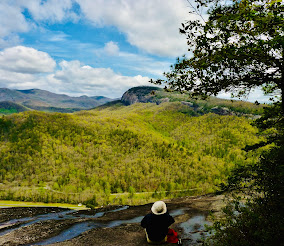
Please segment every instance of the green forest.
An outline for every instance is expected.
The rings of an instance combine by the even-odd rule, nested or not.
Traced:
[[[160,78],[150,78],[150,82],[162,88],[133,88],[124,93],[121,99],[92,109],[74,112],[73,108],[64,109],[36,107],[31,110],[10,102],[0,102],[0,199],[43,202],[82,203],[91,208],[112,204],[127,204],[132,205],[149,203],[161,199],[208,194],[223,194],[225,205],[217,214],[211,211],[213,224],[205,229],[211,234],[202,245],[230,246],[283,245],[284,226],[283,222],[284,192],[284,60],[284,2],[280,0],[236,0],[228,1],[206,0],[187,0],[189,17],[177,29],[186,39],[187,53],[178,58]],[[270,101],[268,105],[215,98],[225,93],[233,98],[248,98],[252,91],[256,96],[249,100]],[[172,33],[165,30],[169,38]],[[36,110],[49,110],[44,112]]]
[[[233,167],[256,163],[259,153],[250,154],[243,150],[244,146],[258,143],[261,139],[258,135],[258,130],[250,124],[252,120],[244,116],[222,116],[211,113],[194,116],[194,110],[179,102],[168,102],[158,105],[151,103],[139,103],[129,106],[125,106],[120,103],[87,111],[82,111],[70,114],[62,113],[48,113],[36,111],[28,111],[1,117],[0,123],[0,198],[12,200],[53,202],[86,203],[93,205],[114,203],[119,204],[134,204],[143,203],[159,197],[170,197],[203,194],[216,191],[219,184],[225,181]]]

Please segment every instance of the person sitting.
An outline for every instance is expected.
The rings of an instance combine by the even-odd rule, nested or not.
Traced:
[[[141,225],[144,229],[145,227],[147,242],[151,244],[159,244],[167,242],[167,239],[168,227],[175,222],[174,218],[167,212],[167,208],[165,203],[162,201],[158,201],[153,204],[153,205],[151,209],[152,213],[147,214],[141,221]]]

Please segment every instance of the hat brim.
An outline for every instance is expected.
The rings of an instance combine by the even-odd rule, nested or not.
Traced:
[[[156,215],[161,215],[166,213],[167,212],[167,208],[165,203],[160,204],[162,207],[162,211],[161,212],[157,212],[156,205],[155,207],[156,203],[154,203],[151,209],[152,213]]]

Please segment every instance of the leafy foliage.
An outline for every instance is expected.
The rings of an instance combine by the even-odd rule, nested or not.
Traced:
[[[197,1],[199,7],[210,3],[209,18],[204,24],[199,20],[191,20],[183,24],[180,31],[186,35],[189,47],[189,49],[194,55],[190,58],[178,58],[176,64],[172,66],[172,71],[165,74],[167,79],[166,83],[173,89],[179,91],[192,91],[194,95],[215,95],[223,90],[230,91],[236,95],[242,95],[255,86],[263,86],[264,90],[269,93],[283,91],[283,74],[284,14],[284,7],[283,2],[270,0],[252,1],[245,0],[239,1],[235,0],[225,3],[221,1],[205,0]],[[155,82],[162,83],[162,79]]]
[[[208,114],[193,118],[188,110],[194,110],[178,102],[158,104],[136,104],[129,106],[115,105],[105,108],[101,108],[89,111],[82,111],[74,114],[48,113],[31,111],[4,117],[0,121],[0,194],[2,199],[15,199],[45,201],[84,202],[92,205],[112,202],[117,203],[125,203],[127,198],[129,203],[145,202],[152,194],[147,196],[135,194],[141,192],[156,192],[152,195],[167,195],[168,197],[189,194],[201,194],[215,191],[218,185],[225,180],[234,166],[246,163],[256,163],[257,157],[253,155],[246,155],[242,149],[248,144],[254,144],[259,142],[256,128],[251,126],[247,118],[234,116],[221,116],[213,114]],[[123,197],[124,192],[130,193],[129,197]],[[173,192],[176,190],[190,190],[186,192]]]
[[[267,137],[267,141],[263,142],[262,145],[268,144],[271,147],[262,154],[259,161],[252,165],[241,166],[234,169],[228,180],[228,184],[223,186],[223,190],[229,191],[234,194],[234,201],[224,208],[224,218],[218,220],[211,229],[215,233],[209,241],[209,245],[279,245],[283,240],[283,223],[284,187],[284,126],[284,119],[280,103],[276,103],[273,108],[266,110],[264,116],[255,122]]]
[[[284,136],[283,132],[284,126],[283,122],[284,108],[283,98],[284,88],[284,67],[283,63],[284,41],[284,6],[283,1],[273,0],[234,0],[230,1],[196,0],[197,6],[194,13],[200,15],[199,9],[203,6],[209,6],[208,12],[209,16],[208,21],[192,20],[182,24],[180,32],[186,35],[189,47],[192,54],[191,58],[182,57],[172,67],[172,71],[165,74],[167,85],[172,89],[180,92],[191,91],[193,96],[200,96],[217,95],[220,91],[231,92],[233,96],[241,96],[248,93],[253,87],[262,87],[265,93],[274,94],[274,106],[266,109],[264,115],[255,123],[267,139],[253,146],[247,146],[247,150],[252,149],[259,150],[259,147],[266,148],[259,161],[255,163],[237,166],[229,177],[227,183],[222,186],[223,190],[234,192],[236,196],[224,210],[223,218],[216,222],[212,228],[215,233],[209,241],[209,245],[277,245],[283,242],[283,180],[284,176],[283,163],[283,142]],[[156,83],[161,84],[164,80],[157,80]]]
[[[3,101],[1,102],[0,103],[0,115],[3,114],[5,115],[8,114],[16,113],[25,111],[29,110],[29,109],[19,104],[12,102],[7,101]]]
[[[251,114],[255,114],[259,115],[263,113],[264,104],[257,105],[253,103],[248,102],[239,100],[230,100],[222,99],[212,96],[209,97],[205,100],[203,100],[192,98],[192,94],[187,92],[181,93],[166,89],[168,90],[160,90],[155,93],[155,97],[159,99],[168,98],[170,102],[182,102],[184,101],[192,103],[194,108],[198,109],[197,115],[203,114],[205,113],[209,113],[213,107],[226,107],[235,113],[240,115]]]
[[[255,122],[267,139],[262,142],[245,149],[258,149],[265,146],[266,150],[258,162],[237,166],[229,177],[227,183],[222,185],[223,190],[230,191],[231,196],[235,192],[235,197],[224,210],[223,218],[217,221],[212,228],[215,233],[209,241],[209,245],[276,245],[283,241],[283,223],[282,219],[283,213],[283,180],[284,176],[283,163],[283,141],[284,137],[283,130],[283,112],[284,106],[283,102],[284,80],[283,76],[284,14],[284,1],[266,0],[257,1],[237,0],[226,2],[210,0],[196,0],[198,8],[211,3],[208,13],[210,18],[204,23],[198,20],[189,21],[182,25],[181,33],[186,34],[190,51],[194,54],[191,58],[178,59],[171,72],[165,74],[169,87],[180,92],[191,91],[193,95],[215,95],[223,90],[238,96],[248,93],[253,87],[262,86],[264,92],[280,94],[282,98],[278,98],[274,106],[265,110],[265,115]],[[163,83],[161,79],[156,83]]]

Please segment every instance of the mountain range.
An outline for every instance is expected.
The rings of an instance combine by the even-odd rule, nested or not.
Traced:
[[[16,112],[20,112],[28,110],[36,110],[50,112],[62,112],[67,113],[81,110],[94,108],[98,106],[114,100],[103,96],[95,96],[89,97],[87,96],[73,97],[63,94],[58,94],[54,93],[44,90],[37,89],[21,90],[16,90],[5,88],[0,88],[0,114],[2,108],[2,113]]]
[[[264,105],[258,105],[248,102],[232,100],[227,100],[214,97],[210,97],[206,100],[199,100],[191,98],[188,93],[181,94],[177,92],[163,90],[162,88],[151,86],[141,86],[131,88],[124,93],[120,99],[113,99],[102,96],[87,97],[89,96],[72,97],[64,94],[58,94],[43,90],[38,89],[22,90],[15,90],[4,88],[0,89],[0,113],[5,115],[15,113],[32,110],[35,110],[47,112],[52,112],[71,113],[76,111],[93,109],[96,108],[103,108],[121,104],[126,106],[138,103],[153,103],[158,105],[162,103],[171,102],[179,102],[188,107],[188,109],[192,115],[202,115],[210,112],[221,115],[259,115],[262,111]]]

